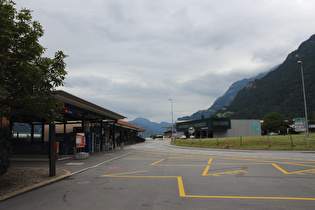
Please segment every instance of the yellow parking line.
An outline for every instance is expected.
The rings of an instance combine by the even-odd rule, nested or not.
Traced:
[[[306,173],[315,173],[315,169],[310,169],[298,171],[292,172],[288,172],[283,169],[277,165],[276,164],[272,164],[272,165],[285,174],[299,174],[304,175]]]
[[[123,178],[176,178],[178,183],[179,196],[181,197],[190,198],[203,198],[222,199],[248,199],[267,200],[304,200],[315,201],[315,198],[311,198],[287,197],[268,197],[248,196],[217,196],[197,195],[186,195],[184,188],[183,181],[181,176],[134,176],[122,175],[125,174],[138,173],[143,172],[147,172],[145,171],[137,171],[135,172],[129,172],[116,174],[106,175],[102,175],[102,177],[106,177]]]
[[[208,162],[208,164],[211,164],[212,160],[212,158],[210,158]]]
[[[267,200],[304,200],[315,201],[315,198],[307,198],[289,197],[260,197],[242,196],[211,196],[193,195],[185,195],[180,197],[193,198],[214,198],[219,199],[217,198],[226,199],[250,199]]]
[[[224,174],[233,175],[238,174],[242,174],[247,173],[247,170],[245,169],[241,170],[231,171],[216,173],[203,175],[206,176],[220,176]]]
[[[179,192],[180,197],[186,197],[186,196],[183,184],[182,177],[178,176],[180,177],[177,177],[178,182]]]
[[[207,176],[208,171],[210,167],[210,165],[208,165],[205,169],[202,175],[203,176]]]
[[[291,172],[288,174],[300,174],[311,173],[315,173],[315,169],[310,169],[309,170],[305,170],[299,171]]]
[[[155,162],[150,165],[154,165],[163,161],[165,160],[163,159],[160,160]]]
[[[272,165],[285,174],[289,174],[289,173],[277,165],[276,164],[272,164]]]

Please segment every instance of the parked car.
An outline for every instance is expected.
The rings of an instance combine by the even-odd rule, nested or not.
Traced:
[[[278,133],[274,132],[270,132],[269,135],[271,136],[278,135]]]
[[[163,135],[157,135],[153,138],[156,140],[163,140]]]
[[[180,137],[182,138],[180,139],[186,139],[188,138],[184,135]]]

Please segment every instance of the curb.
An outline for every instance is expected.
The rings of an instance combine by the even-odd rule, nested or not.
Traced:
[[[71,174],[71,172],[67,170],[63,169],[58,169],[66,172],[66,174],[50,179],[37,184],[32,185],[21,189],[16,191],[0,197],[0,202],[2,201],[18,195],[26,192],[49,184],[60,180],[69,177]]]

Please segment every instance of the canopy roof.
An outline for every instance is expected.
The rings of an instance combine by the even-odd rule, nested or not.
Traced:
[[[139,132],[143,132],[147,130],[146,129],[136,126],[128,122],[122,120],[118,120],[117,123],[119,126],[133,130],[135,130]]]
[[[125,116],[121,115],[109,110],[92,103],[73,95],[61,90],[58,90],[53,92],[54,96],[65,104],[65,107],[63,111],[65,121],[70,120],[83,120],[81,119],[92,121],[105,120],[103,119],[115,120],[127,118]]]

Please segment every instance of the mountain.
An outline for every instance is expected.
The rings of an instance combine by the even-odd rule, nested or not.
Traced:
[[[157,135],[163,135],[166,130],[168,130],[164,127],[171,127],[172,124],[167,122],[155,123],[157,122],[152,122],[149,120],[145,118],[136,118],[136,119],[132,121],[127,121],[130,123],[139,127],[143,128],[147,130],[146,132],[143,132],[143,136],[148,137],[146,136]]]
[[[298,60],[303,62],[303,68],[306,94],[308,113],[311,119],[315,117],[315,36],[313,34],[309,39],[303,42],[298,48],[298,49],[289,54],[283,63],[276,69],[260,79],[257,79],[249,83],[241,90],[238,93],[234,100],[223,110],[218,111],[218,115],[229,117],[236,119],[262,119],[267,114],[271,112],[277,112],[283,115],[288,119],[305,116],[304,111],[303,93],[301,75],[301,66],[297,65]]]
[[[275,69],[276,67],[267,72],[263,73],[251,78],[247,78],[234,82],[228,89],[224,94],[224,95],[216,99],[212,106],[206,110],[200,110],[189,116],[182,117],[177,119],[180,120],[191,120],[202,119],[202,115],[205,118],[207,118],[214,114],[217,111],[228,105],[233,101],[237,94],[239,90],[243,89],[248,83],[255,80],[256,79],[262,78],[264,76],[269,72]]]

